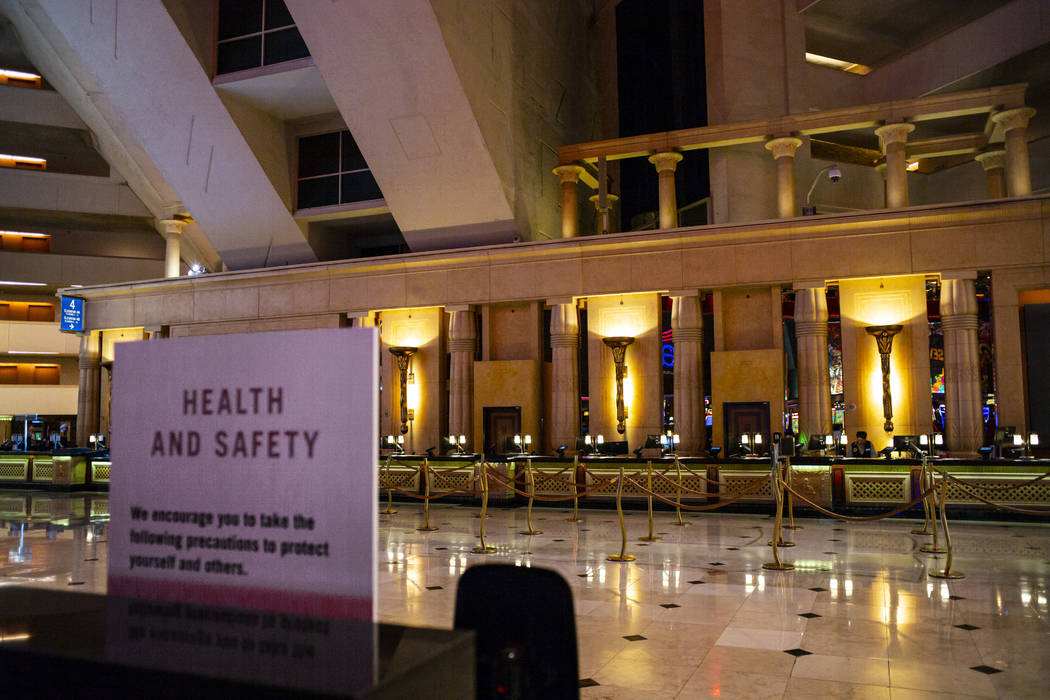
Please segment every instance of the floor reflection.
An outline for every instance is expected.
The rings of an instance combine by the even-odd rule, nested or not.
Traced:
[[[655,513],[654,532],[664,539],[650,543],[637,540],[648,530],[645,513],[627,512],[628,551],[638,559],[628,564],[605,560],[620,549],[620,528],[614,512],[583,510],[580,522],[569,522],[569,510],[537,509],[532,516],[543,535],[520,535],[526,521],[525,509],[495,509],[486,523],[487,542],[498,549],[493,555],[471,554],[480,533],[474,509],[443,504],[432,507],[431,520],[441,529],[421,534],[422,507],[400,502],[397,515],[380,515],[378,585],[380,620],[416,626],[451,627],[457,579],[470,566],[487,561],[546,567],[560,572],[574,591],[581,676],[596,684],[581,688],[581,697],[675,698],[720,697],[1040,697],[1050,680],[1045,650],[1050,642],[1050,526],[1037,523],[952,522],[954,568],[967,576],[957,581],[931,579],[926,573],[944,566],[943,556],[918,552],[930,538],[911,534],[915,520],[886,520],[873,523],[841,523],[826,519],[796,518],[803,528],[789,533],[797,546],[780,554],[797,567],[793,572],[766,571],[773,520],[763,515],[704,513],[688,518],[693,527],[671,527],[673,513]],[[4,542],[0,546],[0,583],[105,592],[108,495],[0,492]]]

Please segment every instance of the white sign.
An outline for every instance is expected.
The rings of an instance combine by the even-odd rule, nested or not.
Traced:
[[[377,471],[378,339],[374,328],[223,335],[117,344],[114,363],[111,497],[108,571],[110,594],[273,610],[288,613],[374,620],[377,565]]]

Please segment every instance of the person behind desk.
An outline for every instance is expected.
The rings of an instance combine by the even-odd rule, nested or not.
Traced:
[[[875,458],[873,443],[867,440],[867,433],[864,431],[858,431],[856,434],[856,440],[851,444],[850,453],[851,457],[866,457]]]

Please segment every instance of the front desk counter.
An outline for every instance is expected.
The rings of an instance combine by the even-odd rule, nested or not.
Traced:
[[[17,698],[264,698],[474,698],[474,633],[469,631],[429,629],[224,608],[15,587],[0,588],[0,687],[4,697]]]
[[[74,491],[79,490],[108,490],[110,464],[108,451],[94,451],[83,448],[64,448],[53,452],[0,451],[0,488],[26,488]]]
[[[531,467],[537,496],[553,497],[580,494],[580,505],[615,501],[616,485],[610,481],[622,467],[629,480],[624,484],[623,499],[634,506],[647,498],[644,488],[673,501],[680,495],[682,504],[699,505],[735,498],[734,494],[747,491],[747,495],[733,502],[742,506],[773,505],[775,500],[770,481],[771,464],[768,457],[714,459],[707,457],[651,458],[588,456],[575,459],[538,455],[516,455],[508,458],[507,475],[514,477],[520,491],[525,489],[524,472]],[[857,458],[812,455],[791,457],[792,488],[822,507],[855,512],[872,512],[906,504],[920,494],[921,461],[913,459]],[[1050,507],[1050,478],[1004,492],[1001,487],[1027,482],[1050,471],[1050,460],[971,460],[938,458],[928,460],[932,469],[943,470],[965,482],[967,488],[992,501],[1019,507]],[[955,483],[949,483],[947,501],[949,510],[989,511],[991,507],[961,491]],[[796,500],[795,507],[805,507]]]

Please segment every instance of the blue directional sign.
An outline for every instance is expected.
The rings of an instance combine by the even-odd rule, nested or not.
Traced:
[[[79,332],[84,330],[84,300],[80,298],[66,297],[61,297],[61,308],[60,331],[74,331]]]

